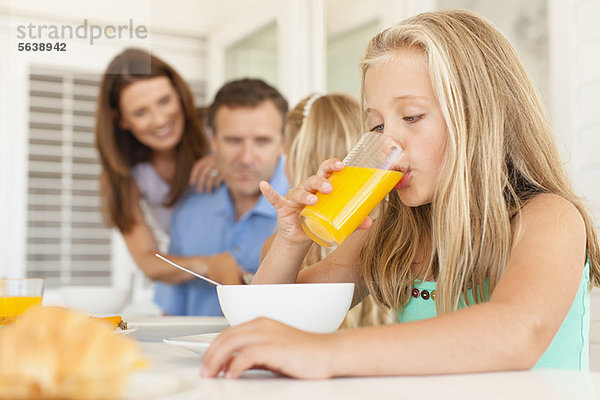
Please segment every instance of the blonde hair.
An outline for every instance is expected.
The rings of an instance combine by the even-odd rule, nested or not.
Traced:
[[[570,201],[581,213],[587,229],[587,254],[590,261],[590,284],[598,287],[600,272],[600,254],[594,225],[581,200],[573,191],[557,150],[551,129],[532,84],[516,52],[504,37],[486,21],[468,11],[451,10],[420,14],[378,34],[369,41],[362,64],[362,106],[365,107],[364,90],[366,73],[370,66],[379,64],[397,56],[397,49],[408,48],[423,50],[432,86],[446,122],[448,137],[441,175],[431,204],[412,208],[403,205],[394,190],[382,207],[383,218],[377,220],[361,256],[365,269],[366,282],[372,295],[380,303],[400,310],[409,301],[412,283],[424,276],[416,276],[410,266],[419,257],[418,250],[432,248],[429,270],[437,280],[436,309],[441,314],[456,310],[462,300],[468,304],[467,292],[472,283],[476,303],[484,300],[484,285],[487,280],[490,295],[502,276],[510,254],[512,235],[511,220],[528,200],[539,193],[554,193]]]
[[[334,158],[343,159],[359,139],[362,132],[362,122],[360,105],[358,101],[349,95],[338,93],[323,95],[314,94],[305,98],[298,103],[295,108],[288,112],[284,129],[285,144],[288,155],[287,163],[290,174],[293,178],[292,187],[299,185],[303,180],[316,173],[320,164],[327,159]],[[350,328],[358,326],[373,325],[392,322],[392,315],[376,306],[372,298],[368,297],[349,312],[341,328]],[[314,264],[324,258],[329,250],[314,243],[304,260],[303,266]]]
[[[293,109],[288,112],[284,129],[284,142],[288,156],[286,163],[289,172],[292,178],[291,187],[297,186],[308,177],[316,173],[320,164],[327,159],[334,158],[343,159],[360,137],[362,133],[362,122],[360,104],[356,99],[349,95],[341,93],[321,95],[314,94],[303,99]],[[327,255],[327,249],[313,244],[305,260],[305,265],[310,265],[319,261]]]
[[[288,113],[284,133],[291,173],[294,178],[291,186],[296,186],[308,177],[316,173],[321,162],[330,158],[336,158],[343,159],[360,137],[362,132],[360,109],[360,104],[356,99],[348,95],[340,93],[335,93],[317,97],[313,95],[301,100],[295,108]],[[315,100],[306,109],[307,102],[311,99]]]

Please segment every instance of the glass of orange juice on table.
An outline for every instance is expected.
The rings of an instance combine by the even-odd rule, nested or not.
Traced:
[[[21,279],[0,279],[0,325],[5,325],[13,321],[30,307],[42,304],[42,299],[44,283],[44,278],[25,278]]]
[[[322,246],[328,247],[341,244],[361,223],[384,197],[397,185],[404,175],[399,169],[399,163],[402,156],[402,149],[395,141],[385,134],[374,132],[365,133],[344,160],[344,169],[333,173],[329,178],[333,188],[330,193],[325,194],[318,192],[316,204],[307,206],[301,211],[300,221],[304,230],[312,240]]]

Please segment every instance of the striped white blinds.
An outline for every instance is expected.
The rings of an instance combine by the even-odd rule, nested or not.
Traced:
[[[50,287],[66,284],[109,284],[111,272],[111,231],[104,226],[100,210],[99,181],[100,166],[94,144],[94,122],[95,104],[100,77],[96,75],[85,75],[62,71],[55,71],[32,67],[29,81],[30,89],[28,157],[27,245],[26,266],[28,276],[47,278],[46,285]]]

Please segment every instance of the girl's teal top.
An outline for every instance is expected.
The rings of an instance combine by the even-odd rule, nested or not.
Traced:
[[[585,265],[583,274],[577,294],[565,319],[550,345],[538,361],[535,368],[553,368],[579,370],[589,370],[589,337],[590,315],[590,297],[588,288],[589,282],[589,259]],[[417,281],[413,286],[411,298],[404,310],[398,313],[399,323],[431,318],[437,315],[435,304],[436,292],[436,282],[426,281]],[[473,297],[470,289],[468,295],[470,304],[474,304]],[[484,289],[487,299],[487,284]],[[553,296],[549,292],[547,296]]]

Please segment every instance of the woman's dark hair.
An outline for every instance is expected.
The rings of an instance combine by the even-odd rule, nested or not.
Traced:
[[[192,95],[188,86],[176,71],[162,60],[143,50],[137,49],[126,49],[112,60],[105,72],[101,82],[97,104],[95,134],[97,147],[102,167],[101,178],[101,190],[106,219],[109,225],[118,227],[123,233],[129,231],[135,222],[134,211],[134,203],[137,199],[134,180],[131,173],[132,167],[140,162],[150,161],[152,150],[137,140],[131,132],[123,129],[119,126],[120,110],[119,102],[122,91],[130,84],[140,81],[158,77],[167,77],[178,95],[184,117],[184,129],[181,140],[175,148],[175,172],[171,185],[171,190],[165,205],[171,206],[187,191],[189,173],[194,162],[208,152],[208,143],[198,119]]]

